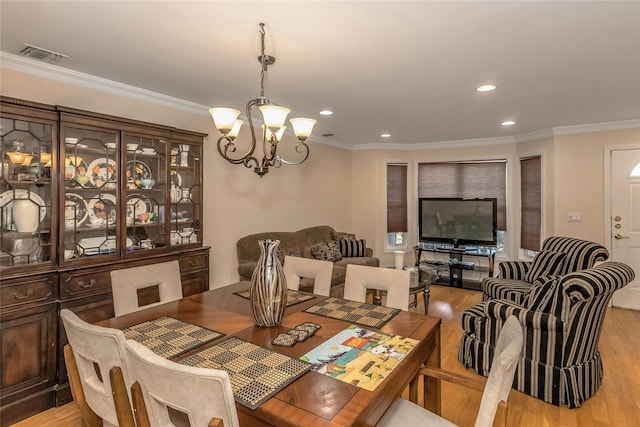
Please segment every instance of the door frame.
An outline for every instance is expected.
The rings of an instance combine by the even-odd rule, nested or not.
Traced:
[[[612,246],[611,213],[611,169],[612,151],[640,149],[640,143],[636,144],[614,145],[604,147],[604,203],[604,244],[611,253]]]

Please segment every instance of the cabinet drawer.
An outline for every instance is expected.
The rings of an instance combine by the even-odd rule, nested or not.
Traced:
[[[82,297],[94,294],[101,293],[110,292],[111,288],[110,275],[109,271],[95,271],[88,273],[84,269],[82,273],[78,273],[70,272],[61,274],[61,294],[60,298],[63,300],[73,298]]]
[[[183,255],[179,261],[181,272],[200,269],[208,267],[208,253],[195,253],[197,254]]]
[[[15,308],[21,308],[26,304],[32,304],[53,301],[57,300],[57,287],[56,276],[52,275],[48,276],[36,276],[29,278],[23,278],[4,285],[0,288],[0,306],[5,310]]]

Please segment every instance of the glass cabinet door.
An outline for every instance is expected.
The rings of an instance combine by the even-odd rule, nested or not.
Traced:
[[[0,271],[9,267],[49,263],[55,262],[55,233],[52,227],[52,202],[55,196],[55,187],[52,183],[51,175],[56,153],[54,142],[57,128],[54,121],[23,118],[19,116],[2,113],[0,131],[2,167],[0,178]]]
[[[125,134],[125,158],[126,162],[125,179],[126,201],[126,252],[166,247],[168,243],[168,238],[166,230],[166,208],[168,187],[167,182],[167,139]]]
[[[64,214],[61,224],[63,245],[62,260],[70,262],[88,257],[117,256],[119,251],[118,240],[118,220],[119,214],[118,195],[118,166],[120,142],[119,132],[112,130],[104,130],[68,125],[63,127],[61,170],[63,186]]]
[[[202,196],[201,181],[202,177],[201,162],[201,145],[189,144],[178,141],[172,141],[170,155],[170,242],[171,246],[198,243],[202,242],[201,222],[202,208],[201,202]]]

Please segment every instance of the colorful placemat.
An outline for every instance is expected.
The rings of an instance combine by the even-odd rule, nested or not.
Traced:
[[[402,310],[372,304],[364,303],[333,297],[329,297],[302,311],[309,313],[372,327],[376,328],[380,328]]]
[[[307,301],[314,298],[314,295],[307,293],[295,290],[287,289],[287,307]],[[248,299],[250,292],[247,288],[247,290],[235,292],[233,293],[243,298]]]
[[[170,358],[184,353],[199,346],[224,336],[225,334],[167,316],[158,318],[125,328],[123,331],[127,339],[132,339],[144,345],[160,356],[166,358]]]
[[[190,366],[224,370],[228,372],[235,400],[251,409],[254,409],[310,369],[311,365],[301,360],[292,358],[269,349],[254,344],[236,337],[230,337],[220,342],[179,360],[178,363]]]
[[[300,359],[313,364],[311,369],[319,373],[365,389],[371,391],[375,390],[399,365],[406,355],[413,350],[419,341],[414,339],[367,329],[355,325],[351,325],[304,355]]]

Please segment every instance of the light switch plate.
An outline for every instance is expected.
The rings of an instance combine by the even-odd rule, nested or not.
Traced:
[[[580,212],[568,212],[567,215],[567,221],[570,222],[582,222],[582,213]]]

